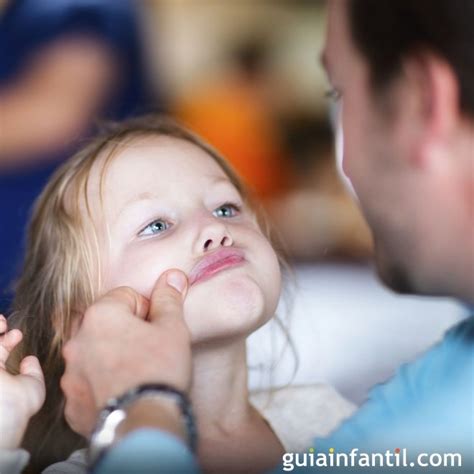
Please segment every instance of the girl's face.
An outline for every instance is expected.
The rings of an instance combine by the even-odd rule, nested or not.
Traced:
[[[254,214],[248,207],[221,167],[203,150],[191,143],[170,137],[150,137],[135,140],[121,150],[111,162],[104,176],[101,204],[99,185],[103,160],[98,160],[91,171],[89,193],[93,219],[98,233],[101,252],[101,272],[103,293],[118,286],[129,286],[148,298],[158,277],[169,268],[178,268],[188,274],[189,286],[184,306],[185,318],[191,332],[193,344],[217,338],[229,338],[248,335],[274,315],[280,294],[281,276],[277,257],[267,238],[262,234]]]

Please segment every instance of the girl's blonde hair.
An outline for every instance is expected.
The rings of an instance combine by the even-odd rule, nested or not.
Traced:
[[[106,156],[101,173],[103,179],[107,166],[119,150],[136,138],[152,136],[166,136],[190,142],[208,153],[219,165],[245,199],[250,200],[241,181],[226,161],[215,150],[192,133],[168,118],[156,116],[146,116],[106,126],[102,132],[56,171],[35,203],[28,230],[26,252],[23,271],[17,285],[13,307],[12,322],[23,331],[24,337],[21,347],[13,359],[14,365],[26,354],[37,355],[44,370],[47,387],[46,401],[41,411],[32,419],[23,445],[31,454],[31,469],[36,473],[52,462],[64,459],[71,451],[83,445],[82,437],[72,432],[63,417],[64,399],[59,384],[64,368],[61,352],[63,345],[69,337],[73,321],[98,297],[97,273],[99,257],[96,233],[92,224],[87,190],[91,168],[99,157]],[[263,232],[267,232],[268,226],[262,225]]]

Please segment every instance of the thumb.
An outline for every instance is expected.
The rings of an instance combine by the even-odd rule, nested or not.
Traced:
[[[186,276],[181,270],[168,270],[160,276],[152,292],[150,303],[149,320],[153,323],[160,321],[163,322],[169,319],[183,318],[183,303],[187,290],[188,281]]]

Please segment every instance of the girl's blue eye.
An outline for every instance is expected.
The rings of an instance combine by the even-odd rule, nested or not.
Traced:
[[[139,234],[139,236],[146,236],[159,234],[163,232],[169,228],[170,224],[167,222],[161,219],[157,219],[145,227]]]
[[[226,203],[213,211],[213,215],[217,217],[224,218],[231,218],[237,216],[240,212],[240,208],[234,204]]]

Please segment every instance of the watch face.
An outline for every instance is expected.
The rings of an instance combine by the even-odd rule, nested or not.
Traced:
[[[126,417],[126,411],[121,408],[114,408],[108,405],[100,412],[96,428],[91,436],[90,444],[88,452],[89,464],[94,465],[108,448],[114,442],[116,435],[116,430],[118,426]]]

